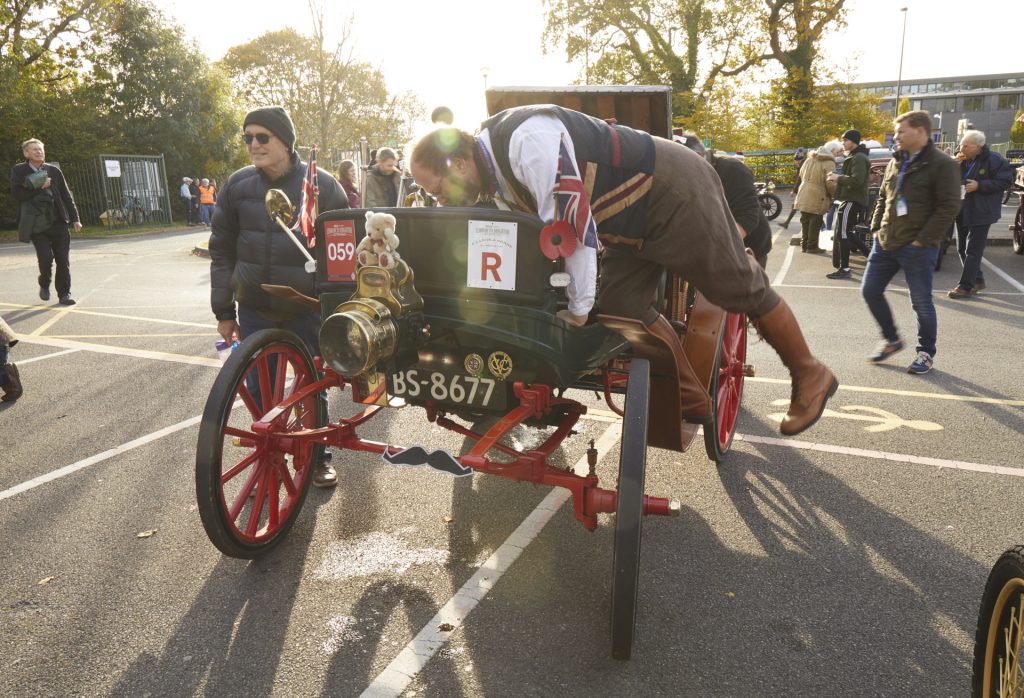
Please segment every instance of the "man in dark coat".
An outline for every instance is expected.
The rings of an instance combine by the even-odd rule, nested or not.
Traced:
[[[753,172],[741,161],[733,157],[714,154],[709,160],[719,177],[726,197],[729,209],[736,223],[742,231],[744,245],[753,251],[755,258],[762,268],[766,268],[767,256],[772,247],[771,236],[771,229],[758,199]],[[684,134],[681,141],[689,148],[705,158],[706,152],[699,138],[693,134]]]
[[[957,221],[957,251],[963,266],[963,271],[958,285],[948,292],[949,297],[955,299],[967,298],[985,288],[984,275],[980,267],[990,227],[1001,218],[1003,193],[1013,184],[1014,173],[1007,160],[987,147],[985,134],[977,130],[966,130],[962,137],[959,154],[963,192],[963,202]]]
[[[39,272],[39,297],[45,301],[50,299],[50,285],[54,261],[56,265],[55,287],[61,305],[74,305],[76,301],[71,296],[69,224],[78,233],[82,227],[73,196],[60,169],[54,165],[45,163],[45,148],[41,141],[33,138],[25,141],[21,147],[26,160],[12,168],[10,182],[12,197],[19,202],[19,239],[33,244],[36,250]]]
[[[303,340],[314,355],[319,354],[319,314],[291,301],[270,295],[261,288],[261,283],[289,286],[306,295],[315,296],[314,276],[304,270],[305,258],[265,211],[265,196],[270,189],[281,189],[298,209],[306,167],[294,150],[295,130],[288,113],[282,107],[265,107],[250,112],[243,122],[243,135],[252,164],[232,174],[219,192],[212,223],[209,245],[211,260],[211,305],[218,322],[218,332],[228,343],[263,329],[278,328],[290,330]],[[317,168],[320,212],[348,207],[347,198],[337,181],[327,172]],[[331,488],[337,481],[336,473],[326,460],[326,455],[314,472],[314,485]]]

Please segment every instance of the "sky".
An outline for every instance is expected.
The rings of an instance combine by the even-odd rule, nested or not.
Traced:
[[[545,56],[541,42],[545,13],[542,0],[388,0],[378,1],[324,0],[328,42],[337,41],[349,16],[354,20],[352,39],[355,56],[382,70],[391,92],[415,91],[425,106],[424,125],[432,108],[444,104],[453,109],[457,124],[473,130],[486,115],[483,86],[568,85],[582,73],[582,65],[567,65],[562,48],[555,46]],[[969,6],[973,18],[965,15],[964,4],[945,0],[847,0],[849,22],[845,29],[827,34],[821,52],[842,70],[837,74],[851,82],[895,80],[900,69],[900,50],[904,16],[900,9],[907,6],[905,47],[901,70],[904,79],[1015,72],[1024,72],[1024,48],[1010,38],[1018,33],[1002,21],[1010,19],[1013,0],[974,0]],[[307,0],[291,0],[292,16],[282,16],[280,0],[217,0],[205,2],[199,12],[195,5],[174,0],[154,0],[155,4],[184,27],[186,33],[212,61],[221,58],[229,48],[286,25],[309,35],[312,25]]]

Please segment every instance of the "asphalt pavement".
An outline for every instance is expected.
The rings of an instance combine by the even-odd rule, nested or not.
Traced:
[[[427,468],[399,468],[367,453],[334,452],[340,480],[336,491],[312,490],[287,539],[267,556],[250,562],[223,557],[207,538],[197,512],[194,468],[199,418],[218,372],[215,323],[209,309],[209,261],[193,253],[207,233],[194,230],[72,243],[73,307],[38,301],[32,247],[0,244],[0,313],[23,337],[10,358],[20,365],[26,395],[0,407],[0,694],[6,696],[552,696],[967,696],[977,611],[989,567],[1005,548],[1024,542],[1024,464],[1021,460],[1024,396],[1020,357],[1024,325],[1024,258],[1001,244],[986,252],[986,292],[964,301],[945,297],[961,271],[954,251],[935,278],[940,347],[932,373],[909,375],[910,349],[879,366],[864,361],[879,337],[858,291],[864,259],[854,255],[852,280],[829,281],[829,255],[805,255],[789,243],[797,218],[769,254],[768,275],[793,308],[815,353],[835,370],[842,384],[818,426],[792,439],[776,430],[790,393],[787,372],[771,349],[751,335],[747,356],[758,372],[746,380],[736,439],[723,464],[708,461],[700,437],[685,454],[649,448],[645,491],[682,501],[681,517],[644,519],[637,639],[630,662],[610,659],[609,616],[614,521],[603,514],[594,533],[582,529],[560,492],[483,475],[454,479]],[[602,453],[596,473],[614,487],[619,459],[618,421],[594,395],[575,392],[591,410],[555,455],[556,463],[579,467],[592,438]],[[367,439],[460,452],[464,439],[428,422],[421,409],[386,409],[359,431]],[[914,318],[899,276],[887,294],[905,336],[914,337]],[[347,394],[331,394],[331,417],[355,414]],[[546,433],[520,426],[511,441],[527,449]]]

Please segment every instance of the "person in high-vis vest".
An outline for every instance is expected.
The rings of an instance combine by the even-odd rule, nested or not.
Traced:
[[[204,226],[209,227],[211,223],[216,202],[216,190],[208,178],[203,178],[199,186],[200,198],[200,221]]]
[[[752,256],[747,256],[716,171],[698,155],[680,144],[550,104],[507,109],[484,122],[476,136],[452,127],[437,128],[419,140],[412,151],[411,168],[415,181],[444,205],[469,205],[487,200],[503,208],[532,212],[546,223],[565,218],[564,208],[555,204],[559,192],[584,198],[569,221],[581,242],[566,260],[568,307],[558,316],[576,327],[585,324],[595,303],[606,314],[639,319],[659,337],[673,331],[654,303],[666,267],[691,282],[713,303],[731,312],[746,313],[754,319],[762,336],[779,354],[792,376],[791,404],[780,428],[785,435],[798,434],[816,422],[839,385],[833,373],[810,353],[796,319]],[[711,401],[704,390],[682,390],[683,413],[690,420],[710,417]],[[602,245],[601,296],[596,299],[597,251]]]

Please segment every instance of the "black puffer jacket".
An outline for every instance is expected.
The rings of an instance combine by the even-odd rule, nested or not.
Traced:
[[[277,181],[270,181],[264,173],[251,165],[231,175],[219,193],[211,228],[209,247],[211,259],[211,305],[217,320],[236,319],[235,301],[260,312],[271,320],[282,320],[308,313],[308,309],[269,295],[259,287],[264,283],[290,286],[307,295],[315,296],[314,275],[304,271],[305,258],[280,228],[268,217],[265,206],[265,196],[270,189],[282,189],[298,211],[300,205],[302,184],[307,166],[293,152],[291,169]],[[327,172],[318,168],[319,212],[349,207],[346,195],[335,179]]]

